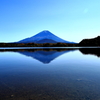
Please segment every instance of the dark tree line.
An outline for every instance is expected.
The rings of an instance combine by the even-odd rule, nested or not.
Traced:
[[[69,47],[67,46],[72,47],[77,46],[79,44],[69,43],[62,43],[58,42],[60,43],[45,43],[41,44],[33,43],[0,43],[0,47]]]
[[[98,37],[90,39],[83,39],[79,44],[79,46],[100,46],[100,36],[98,36]]]

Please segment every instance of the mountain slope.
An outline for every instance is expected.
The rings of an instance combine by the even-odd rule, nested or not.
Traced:
[[[39,43],[37,42],[41,43],[41,42],[38,41],[42,41],[42,43],[43,43],[47,43],[49,40],[49,43],[55,42],[53,41],[57,42],[68,43],[72,43],[74,42],[70,42],[62,39],[48,31],[43,31],[29,38],[24,39],[19,41],[18,43],[32,43],[30,42]],[[51,40],[52,42],[50,42]],[[44,41],[43,42],[43,40],[44,40]],[[46,40],[47,40],[47,41],[46,42]]]
[[[37,43],[57,43],[57,42],[51,39],[44,39],[37,41]]]

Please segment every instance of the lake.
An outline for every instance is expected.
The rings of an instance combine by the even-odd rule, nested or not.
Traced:
[[[100,48],[25,48],[18,48],[12,49],[14,48],[9,48],[7,49],[4,48],[0,49],[0,100],[100,100],[100,52]]]

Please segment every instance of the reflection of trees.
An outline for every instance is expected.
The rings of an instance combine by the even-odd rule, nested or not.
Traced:
[[[82,49],[78,49],[84,54],[92,54],[97,56],[100,57],[100,48],[80,48]]]
[[[64,51],[77,50],[73,48],[69,49],[71,48],[48,48],[46,49],[0,49],[0,52],[13,51],[15,52],[20,51],[24,52],[25,51],[31,52],[42,51],[47,51],[47,52],[51,51],[55,51],[60,52]]]

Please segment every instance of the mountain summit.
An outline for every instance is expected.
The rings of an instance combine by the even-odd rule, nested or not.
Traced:
[[[70,42],[62,39],[50,32],[46,30],[43,31],[29,38],[24,39],[19,41],[18,43],[33,43],[31,42],[38,43],[55,43],[59,42],[66,43],[72,43],[74,42]]]

